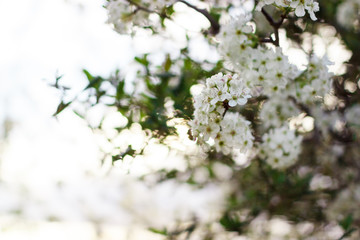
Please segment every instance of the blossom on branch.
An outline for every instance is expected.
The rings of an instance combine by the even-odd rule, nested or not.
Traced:
[[[314,13],[319,11],[319,3],[313,0],[260,0],[256,8],[256,10],[261,11],[262,8],[267,5],[274,5],[281,8],[289,8],[293,11],[294,11],[296,16],[299,17],[303,17],[305,14],[305,10],[309,13],[310,17],[313,21],[316,21],[317,19]]]
[[[264,134],[262,138],[263,142],[259,147],[260,149],[259,156],[265,160],[272,168],[279,169],[285,169],[293,165],[297,162],[301,149],[302,136],[296,136],[295,131],[288,128],[288,126],[283,126],[279,128],[271,129],[268,133]]]
[[[251,148],[253,137],[249,128],[250,122],[246,121],[240,114],[227,112],[228,109],[237,105],[245,105],[250,97],[250,89],[245,86],[244,80],[236,74],[234,75],[218,73],[207,79],[204,88],[200,94],[194,97],[194,105],[195,111],[193,120],[189,122],[192,130],[192,135],[198,139],[198,142],[203,143],[210,139],[214,140],[217,151],[221,151],[225,154],[229,154],[231,149],[234,148],[244,151]]]

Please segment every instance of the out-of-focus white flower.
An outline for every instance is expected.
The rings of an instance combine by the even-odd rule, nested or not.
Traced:
[[[330,176],[326,176],[321,174],[316,174],[312,179],[310,183],[310,189],[312,190],[316,190],[331,189],[335,188],[337,185],[336,181],[333,180]]]
[[[358,0],[345,0],[338,6],[336,14],[337,22],[338,20],[339,24],[348,29],[355,29],[359,30],[360,22],[359,24],[360,16],[360,1]]]
[[[334,111],[328,112],[324,111],[320,106],[317,105],[311,108],[311,113],[315,120],[315,125],[320,129],[323,136],[323,137],[327,138],[329,135],[331,131],[337,131],[342,129],[335,129],[340,126],[340,127],[344,125],[343,119],[338,111]]]
[[[108,18],[107,23],[112,24],[117,32],[121,34],[127,34],[132,31],[134,31],[134,27],[142,27],[150,25],[155,28],[159,23],[155,21],[150,20],[150,16],[152,13],[159,12],[165,7],[170,5],[176,2],[175,0],[148,0],[136,1],[132,2],[124,0],[110,0],[105,6],[108,11]]]
[[[295,83],[289,86],[289,92],[302,102],[309,104],[317,100],[322,100],[325,95],[331,91],[332,85],[332,80],[333,74],[329,71],[328,66],[334,64],[329,61],[327,57],[319,58],[315,55],[310,58],[308,66],[306,70],[297,78]]]
[[[273,168],[278,169],[285,169],[295,164],[301,151],[302,136],[296,136],[295,132],[294,130],[290,130],[288,126],[283,126],[283,127],[272,129],[262,137],[263,142],[260,146],[259,156],[265,159],[268,164]]]
[[[261,109],[260,113],[260,117],[262,121],[265,128],[274,127],[279,127],[283,125],[292,117],[294,117],[300,114],[299,110],[293,102],[286,98],[286,96],[281,95],[272,97],[264,103]]]

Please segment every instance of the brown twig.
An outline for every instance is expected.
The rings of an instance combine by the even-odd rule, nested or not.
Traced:
[[[226,114],[230,107],[228,103],[228,100],[225,100],[223,103],[223,105],[225,109],[225,110],[222,116],[224,119],[225,114]]]
[[[200,9],[197,7],[191,4],[186,1],[182,0],[177,0],[177,2],[180,2],[184,4],[205,16],[210,23],[211,24],[210,31],[211,34],[214,35],[218,34],[220,30],[220,26],[217,20],[214,19],[209,12],[205,9]]]
[[[135,6],[136,6],[137,9],[135,10],[140,10],[144,11],[148,13],[154,13],[159,14],[159,13],[153,10],[151,10],[147,8],[140,5],[132,0],[127,0],[129,3]]]
[[[261,11],[271,26],[273,27],[275,36],[275,40],[271,39],[271,41],[269,40],[264,41],[266,42],[270,42],[274,44],[275,46],[279,46],[279,29],[280,27],[283,23],[286,16],[285,14],[282,14],[280,19],[279,21],[275,21],[270,15],[263,7]]]

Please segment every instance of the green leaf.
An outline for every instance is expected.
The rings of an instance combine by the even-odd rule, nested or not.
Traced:
[[[166,236],[167,236],[167,230],[166,229],[162,230],[157,229],[153,228],[148,228],[148,230],[154,233],[159,234]]]
[[[171,68],[172,62],[170,58],[170,55],[168,54],[164,63],[164,70],[167,72],[169,72],[170,68]]]
[[[118,84],[116,92],[116,100],[120,100],[123,96],[125,92],[124,91],[124,87],[125,83],[124,81],[120,81]]]
[[[242,228],[248,223],[244,222],[241,222],[236,216],[232,216],[228,213],[227,213],[220,219],[220,223],[226,230],[231,231],[236,231],[240,233],[242,232]]]
[[[61,102],[58,106],[56,112],[52,115],[55,116],[57,115],[70,105],[72,102],[72,101],[65,103],[62,101]]]
[[[85,69],[83,69],[83,72],[86,76],[90,83],[92,81],[94,77]]]
[[[146,67],[150,66],[149,65],[149,61],[147,59],[147,55],[146,53],[143,57],[143,58],[136,57],[134,58],[135,60],[136,61],[142,65]]]
[[[339,223],[342,228],[346,231],[350,228],[353,222],[353,218],[352,214],[349,214],[348,216],[341,221]]]
[[[85,87],[83,91],[84,91],[90,88],[96,88],[94,89],[98,90],[103,79],[100,77],[96,77],[92,79],[89,84]]]

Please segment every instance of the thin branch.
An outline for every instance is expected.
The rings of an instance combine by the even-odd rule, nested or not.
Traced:
[[[214,35],[218,34],[220,30],[220,26],[217,20],[213,18],[209,12],[205,9],[200,9],[197,7],[191,4],[186,1],[182,0],[177,0],[177,2],[179,2],[183,3],[189,7],[200,13],[207,18],[211,25],[210,32],[213,36]]]
[[[292,96],[287,97],[302,111],[306,113],[307,116],[312,116],[310,111],[309,107],[304,104],[300,102],[298,102],[296,98]]]
[[[146,12],[149,13],[154,13],[159,14],[158,12],[151,10],[140,5],[132,0],[127,0],[129,3],[135,6],[136,6],[137,10],[141,10]]]
[[[279,21],[275,21],[270,15],[271,14],[267,13],[265,9],[263,7],[261,11],[271,26],[274,28],[275,40],[272,41],[272,42],[275,46],[279,46],[279,29],[280,27],[283,23],[286,16],[285,14],[282,14],[280,19]]]
[[[261,44],[262,43],[271,43],[275,44],[275,42],[270,36],[269,38],[266,38],[260,39]]]
[[[225,110],[222,116],[224,119],[225,114],[226,114],[230,107],[228,103],[228,100],[225,100],[223,103],[223,105],[225,109]]]

